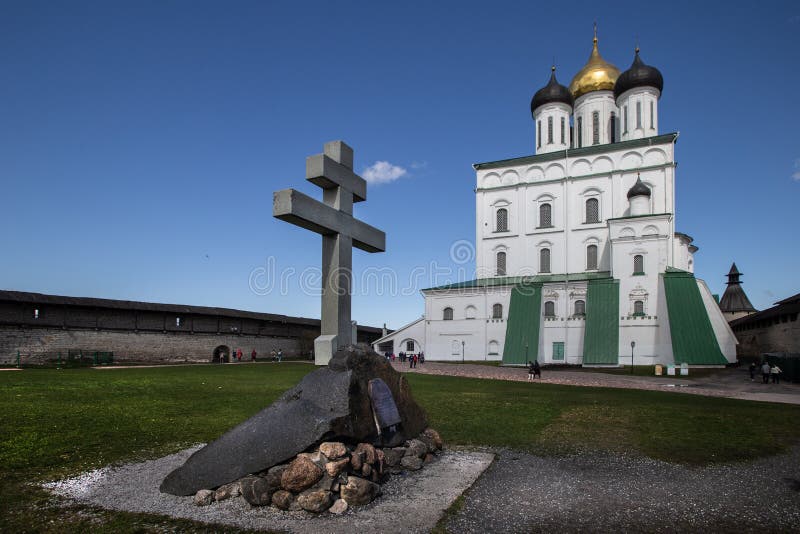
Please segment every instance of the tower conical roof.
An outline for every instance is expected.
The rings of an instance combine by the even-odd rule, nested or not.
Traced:
[[[726,289],[720,301],[719,306],[722,312],[753,312],[757,311],[752,305],[741,286],[739,278],[741,274],[738,270],[734,261],[728,274],[728,280]]]

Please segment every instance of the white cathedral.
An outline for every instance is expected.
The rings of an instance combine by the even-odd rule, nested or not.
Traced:
[[[424,353],[427,360],[500,360],[507,365],[524,365],[535,359],[544,364],[578,364],[587,366],[649,365],[723,365],[736,360],[736,339],[705,282],[694,277],[694,253],[698,250],[690,236],[675,230],[675,149],[678,133],[659,134],[658,105],[664,84],[660,71],[640,60],[638,47],[631,67],[623,73],[600,56],[596,36],[589,60],[566,87],[557,82],[554,66],[548,84],[534,94],[530,107],[535,123],[536,155],[476,164],[476,279],[422,290],[425,301],[425,316],[374,342],[377,352]]]

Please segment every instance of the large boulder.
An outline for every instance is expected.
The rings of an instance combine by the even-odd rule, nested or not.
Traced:
[[[162,492],[178,495],[193,495],[200,489],[217,487],[284,462],[323,441],[363,442],[384,445],[395,445],[419,435],[428,425],[424,410],[414,401],[407,381],[382,357],[367,348],[350,346],[337,352],[326,367],[313,371],[271,405],[196,452],[180,467],[170,473],[159,486]],[[388,443],[378,434],[375,424],[368,389],[369,380],[381,378],[390,389],[402,421]]]

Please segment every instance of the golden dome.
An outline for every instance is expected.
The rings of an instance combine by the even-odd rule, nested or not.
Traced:
[[[585,94],[593,91],[606,90],[613,91],[615,83],[620,74],[619,69],[612,64],[605,61],[599,54],[597,42],[598,42],[596,35],[593,41],[593,48],[589,59],[585,66],[575,75],[570,84],[569,89],[575,99]]]

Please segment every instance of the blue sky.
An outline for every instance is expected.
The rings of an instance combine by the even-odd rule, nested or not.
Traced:
[[[57,294],[218,306],[318,318],[317,271],[320,260],[320,237],[271,217],[272,191],[293,187],[321,199],[321,191],[304,180],[305,157],[321,152],[323,142],[341,138],[355,148],[355,170],[365,173],[378,162],[366,201],[356,205],[355,216],[387,232],[387,253],[353,252],[356,280],[372,269],[394,269],[399,291],[374,281],[356,287],[352,314],[359,323],[396,328],[423,314],[423,300],[416,289],[469,277],[475,265],[451,260],[453,243],[474,240],[474,174],[471,163],[533,154],[534,132],[528,104],[533,93],[547,82],[553,57],[565,85],[589,57],[594,19],[598,21],[601,54],[624,71],[630,64],[637,37],[644,61],[660,68],[666,81],[659,114],[662,133],[677,131],[677,229],[696,238],[696,274],[720,295],[732,260],[743,273],[744,289],[758,309],[799,291],[796,211],[800,194],[800,115],[796,93],[800,86],[799,3],[614,2],[612,12],[595,3],[518,2],[232,2],[164,1],[109,2],[6,0],[0,3],[0,228],[0,288]]]

